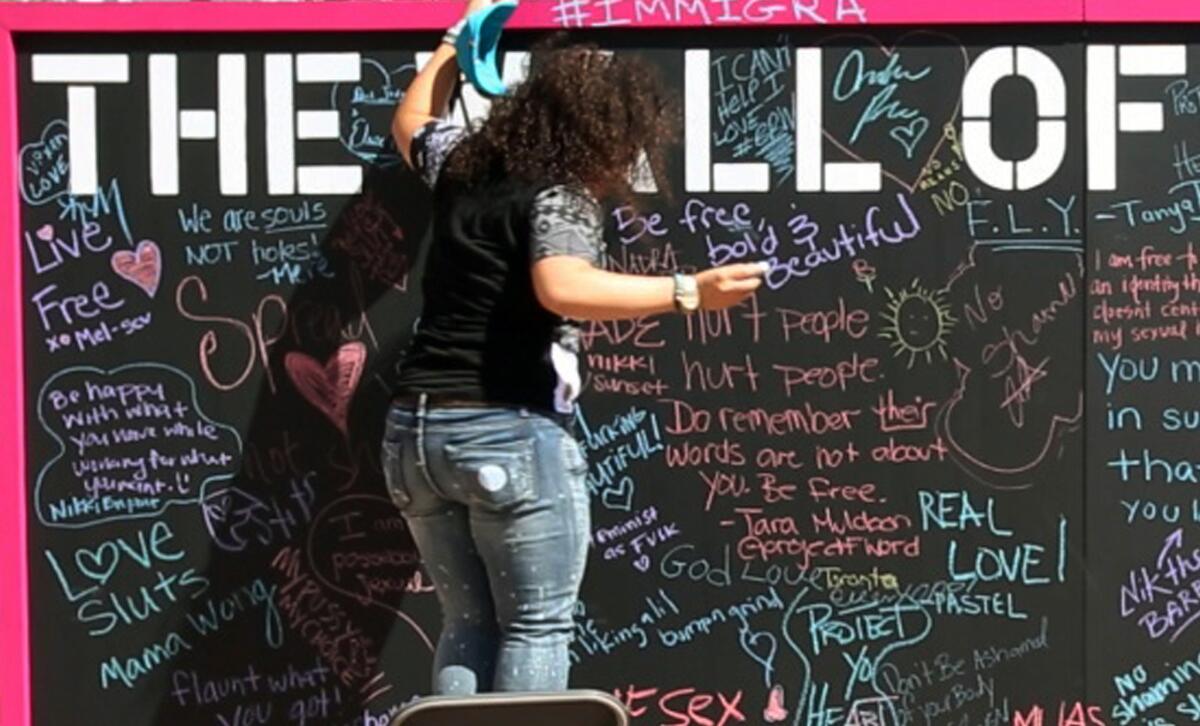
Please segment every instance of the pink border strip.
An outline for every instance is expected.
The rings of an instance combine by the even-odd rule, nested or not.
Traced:
[[[0,255],[0,319],[8,323],[0,327],[0,430],[0,521],[0,621],[4,657],[0,657],[0,683],[4,683],[0,706],[0,726],[30,724],[25,458],[25,431],[19,195],[16,69],[13,34],[21,32],[216,32],[440,30],[453,22],[461,11],[461,0],[396,0],[389,2],[210,3],[194,2],[18,4],[0,3],[0,155],[11,163],[0,163],[0,239],[10,239],[10,247]],[[955,4],[943,0],[860,0],[870,25],[889,24],[1027,23],[1040,22],[1155,22],[1200,21],[1200,2],[1189,0],[993,0]],[[765,22],[704,22],[703,17],[657,18],[624,24],[620,28],[691,27],[710,25],[782,25],[815,24],[782,12]],[[541,29],[561,27],[553,0],[525,0],[510,24],[514,28]],[[841,24],[859,25],[857,17]],[[791,8],[791,0],[781,0],[781,6]],[[597,3],[592,15],[602,17]],[[599,28],[601,22],[581,23]]]
[[[346,31],[441,30],[457,19],[463,7],[461,0],[389,0],[369,2],[336,1],[265,3],[256,2],[0,3],[0,26],[15,31],[79,32]],[[960,3],[943,0],[857,0],[870,24],[925,24],[1067,22],[1083,21],[1085,0],[982,0]],[[636,0],[614,0],[610,13],[626,21],[619,28],[791,25],[862,25],[860,17],[848,15],[840,21],[833,16],[838,0],[779,0],[757,3],[756,14],[772,16],[762,21],[721,20],[725,0],[701,0],[695,4],[705,7],[710,20],[688,9],[692,4],[666,0],[640,3],[655,8],[643,20],[632,19]],[[524,0],[507,27],[526,29],[604,27],[605,12],[601,0],[583,0],[582,7],[589,17],[578,23],[563,23],[556,12],[557,0]],[[751,11],[745,0],[728,2],[735,11]],[[1106,0],[1106,4],[1117,7],[1123,0]],[[797,7],[815,8],[810,12],[792,10]]]
[[[3,644],[3,654],[0,658],[0,683],[5,684],[0,702],[0,725],[30,724],[30,704],[26,530],[25,435],[22,292],[19,223],[17,96],[16,89],[17,68],[12,34],[0,27],[0,154],[10,162],[0,164],[0,239],[9,239],[9,248],[0,254],[0,336],[0,588],[5,594],[0,600],[0,640]]]
[[[1200,21],[1200,3],[1194,0],[1111,0],[1085,0],[1085,21],[1097,23],[1134,22],[1193,22]]]

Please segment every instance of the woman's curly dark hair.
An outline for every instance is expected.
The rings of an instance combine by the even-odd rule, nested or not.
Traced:
[[[660,192],[669,195],[665,170],[667,146],[678,137],[678,104],[664,86],[656,68],[638,56],[603,52],[591,44],[560,45],[561,35],[532,48],[528,77],[507,94],[494,100],[487,119],[464,138],[445,163],[448,176],[469,184],[504,177],[540,182],[584,184],[601,195],[629,202],[633,194],[628,177],[643,150]]]

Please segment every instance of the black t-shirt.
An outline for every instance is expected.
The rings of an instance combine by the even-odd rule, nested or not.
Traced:
[[[423,306],[417,330],[403,361],[398,382],[400,395],[427,393],[461,400],[535,407],[568,415],[581,388],[579,326],[546,310],[536,300],[529,269],[535,260],[554,255],[573,255],[602,267],[604,254],[601,207],[584,188],[552,183],[536,185],[506,180],[472,189],[439,175],[443,163],[466,130],[442,119],[425,124],[413,137],[410,151],[414,167],[433,191],[432,237],[423,278]]]

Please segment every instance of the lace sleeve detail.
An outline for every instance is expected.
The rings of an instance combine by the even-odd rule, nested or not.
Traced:
[[[556,185],[543,190],[534,198],[530,219],[532,234],[531,253],[532,261],[555,255],[569,255],[583,258],[597,266],[602,266],[604,255],[603,228],[600,206],[588,192],[563,185]]]
[[[423,125],[415,132],[411,141],[411,155],[414,168],[428,187],[433,188],[445,160],[455,145],[464,135],[465,131],[463,127],[442,119],[436,119]]]

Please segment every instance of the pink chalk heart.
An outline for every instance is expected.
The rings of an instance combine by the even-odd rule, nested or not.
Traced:
[[[776,685],[771,688],[769,693],[767,705],[763,712],[763,717],[766,722],[771,723],[777,723],[786,719],[788,715],[788,711],[784,704],[784,693],[782,685]]]
[[[326,416],[343,434],[347,434],[347,418],[350,401],[364,370],[367,354],[366,345],[358,341],[343,344],[323,366],[309,355],[299,352],[289,352],[284,359],[285,367],[294,385],[304,398]]]
[[[161,256],[159,248],[156,243],[150,240],[141,240],[135,251],[119,250],[113,253],[111,259],[112,268],[121,277],[139,286],[149,296],[153,298],[158,288],[161,277]]]
[[[49,242],[54,238],[54,231],[52,225],[47,223],[40,227],[35,231],[35,235],[40,239],[44,241]]]

